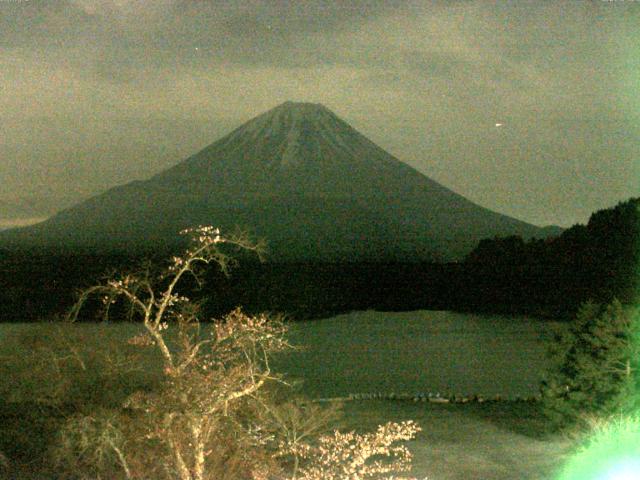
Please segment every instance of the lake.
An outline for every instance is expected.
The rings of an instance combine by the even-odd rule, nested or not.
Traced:
[[[324,319],[290,323],[289,328],[289,341],[300,348],[279,356],[273,360],[274,370],[303,381],[303,392],[313,398],[340,397],[355,393],[421,393],[501,395],[507,397],[536,395],[544,369],[551,365],[545,354],[552,327],[560,323],[532,318],[473,314],[423,310],[408,312],[390,312],[360,311]],[[74,325],[59,325],[65,329],[77,329],[76,334],[69,337],[106,344],[131,337],[143,327],[126,323],[96,324],[79,323]],[[22,331],[39,324],[24,323],[0,325],[0,344]]]
[[[385,312],[366,311],[341,315],[326,319],[295,323],[290,326],[290,342],[305,348],[288,354],[274,362],[275,369],[304,380],[303,392],[313,397],[345,396],[351,393],[439,393],[498,395],[508,397],[536,395],[544,369],[552,365],[545,355],[552,327],[563,324],[534,318],[468,314],[443,311]]]

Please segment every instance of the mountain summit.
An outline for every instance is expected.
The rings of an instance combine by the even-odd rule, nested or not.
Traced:
[[[258,191],[251,191],[251,195],[291,194],[296,193],[306,197],[338,195],[352,197],[362,189],[372,192],[377,187],[384,190],[387,180],[384,176],[389,168],[406,166],[378,147],[321,104],[286,102],[253,119],[226,136],[180,164],[155,176],[154,180],[168,184],[207,182],[212,179],[223,180],[225,190],[231,192],[231,186],[236,187],[234,195],[240,195],[255,186]]]
[[[228,231],[235,226],[246,228],[256,236],[267,239],[271,260],[369,261],[455,259],[470,251],[480,239],[500,235],[545,236],[546,230],[491,211],[471,202],[406,165],[379,147],[320,104],[285,102],[251,120],[189,158],[145,181],[138,181],[117,187],[61,212],[41,224],[0,233],[0,243],[71,247],[127,249],[175,242],[177,232],[188,226],[210,224]]]

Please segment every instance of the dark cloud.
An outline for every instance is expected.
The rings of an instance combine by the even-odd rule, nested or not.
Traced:
[[[63,47],[79,38],[86,38],[99,34],[104,27],[105,23],[87,13],[81,8],[69,0],[50,1],[44,0],[31,0],[33,1],[3,2],[0,6],[0,44],[3,48],[22,47],[44,48],[54,46]]]

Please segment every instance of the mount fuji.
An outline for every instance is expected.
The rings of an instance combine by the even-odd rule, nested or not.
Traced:
[[[216,226],[227,232],[237,226],[248,229],[254,237],[264,238],[268,244],[268,259],[294,261],[385,261],[454,260],[466,255],[482,238],[510,235],[539,238],[559,233],[559,229],[538,227],[481,207],[422,174],[385,151],[320,104],[286,102],[256,117],[184,161],[144,181],[136,181],[116,187],[69,208],[36,225],[0,232],[0,245],[68,248],[131,250],[139,247],[172,246],[177,240],[177,233],[186,227],[206,224]]]

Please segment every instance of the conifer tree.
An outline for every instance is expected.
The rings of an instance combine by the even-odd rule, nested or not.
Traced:
[[[549,352],[555,364],[547,373],[541,385],[543,407],[546,415],[555,427],[564,427],[584,424],[588,416],[606,416],[611,414],[628,412],[640,404],[639,373],[638,310],[624,307],[617,299],[605,306],[590,302],[583,304],[568,329],[557,330],[554,336],[554,343]]]

